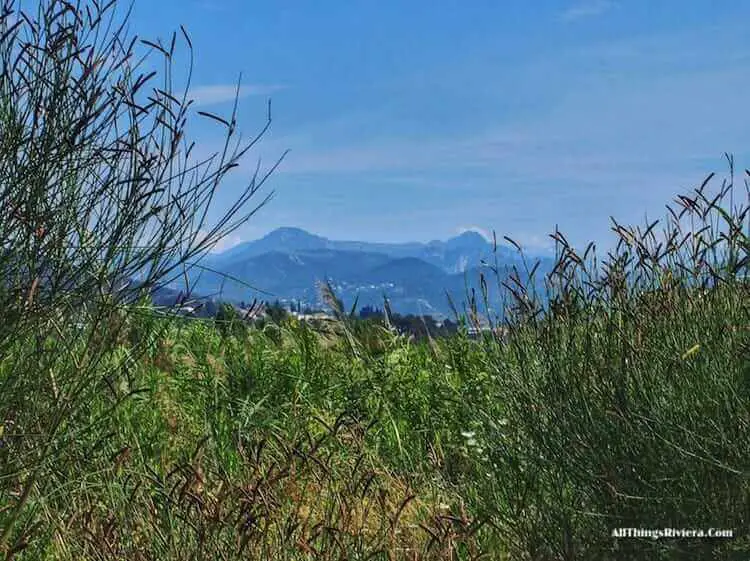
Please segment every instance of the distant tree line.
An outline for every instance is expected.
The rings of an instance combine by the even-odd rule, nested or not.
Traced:
[[[408,314],[404,315],[391,312],[389,315],[389,321],[400,333],[414,336],[417,340],[425,338],[429,335],[433,337],[442,337],[454,334],[458,331],[459,324],[448,319],[438,322],[433,316]],[[370,306],[365,306],[360,309],[359,316],[359,320],[381,323],[385,323],[385,314],[384,310]]]
[[[225,334],[235,333],[239,330],[243,330],[252,325],[259,329],[270,323],[275,324],[282,324],[290,318],[292,312],[302,313],[308,315],[324,312],[323,310],[315,309],[296,303],[289,308],[285,307],[278,299],[272,302],[263,302],[263,307],[265,314],[259,317],[245,318],[242,313],[234,306],[228,303],[216,303],[209,301],[194,314],[203,317],[212,317],[205,314],[211,312],[218,328]],[[459,323],[446,319],[440,322],[430,315],[421,316],[412,314],[404,315],[392,312],[388,315],[390,323],[399,333],[414,336],[417,340],[421,340],[429,336],[434,337],[445,337],[456,333],[459,328]],[[349,319],[361,324],[386,325],[385,310],[371,306],[363,306],[356,315]],[[244,302],[240,302],[239,308],[245,310],[251,307]]]

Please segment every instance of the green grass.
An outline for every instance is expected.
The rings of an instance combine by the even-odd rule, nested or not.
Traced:
[[[291,321],[271,332],[224,333],[212,324],[178,319],[149,320],[151,327],[135,318],[101,362],[98,389],[59,431],[53,462],[40,464],[42,470],[8,542],[28,545],[16,558],[82,559],[295,558],[363,558],[382,549],[382,558],[408,558],[412,551],[426,558],[467,558],[480,550],[491,558],[594,559],[663,554],[680,547],[679,558],[746,546],[749,395],[747,284],[731,283],[698,298],[686,292],[665,315],[652,307],[631,312],[594,313],[518,329],[507,342],[452,337],[418,345],[383,329],[378,332],[379,344],[354,356],[349,338],[324,335]],[[32,420],[46,415],[49,382],[42,376],[33,382],[23,409],[4,430],[3,524],[7,524],[30,468],[38,464]],[[609,533],[616,527],[731,528],[738,538],[721,542],[614,540]],[[131,359],[132,341],[150,337],[150,347],[139,359]],[[69,353],[86,356],[85,339]]]

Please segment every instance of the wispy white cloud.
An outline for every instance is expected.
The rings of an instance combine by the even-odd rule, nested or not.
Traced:
[[[194,100],[193,106],[204,106],[226,102],[234,100],[236,96],[241,99],[249,96],[258,95],[268,95],[284,88],[283,86],[277,85],[250,85],[240,86],[239,93],[236,85],[226,84],[212,85],[199,86],[192,88],[188,91],[188,98]]]
[[[529,251],[536,254],[550,255],[554,255],[555,246],[554,242],[549,235],[544,235],[522,232],[515,232],[511,238],[525,251]]]
[[[563,21],[570,22],[586,18],[600,16],[614,7],[616,3],[610,0],[587,0],[577,3],[567,8],[560,16]]]
[[[485,228],[477,226],[465,226],[457,228],[457,234],[462,234],[468,232],[473,232],[478,233],[484,237],[488,241],[492,241],[493,237],[491,232]]]
[[[535,254],[554,254],[554,243],[550,237],[545,234],[531,233],[523,231],[518,231],[510,238],[515,242],[525,251],[529,251]],[[493,242],[493,232],[489,229],[477,226],[464,226],[456,229],[457,234],[462,234],[466,232],[475,232],[480,234],[489,242]],[[504,239],[506,233],[495,231],[498,246],[513,247],[511,243]]]
[[[509,182],[516,179],[570,182],[636,184],[645,176],[668,182],[678,168],[693,174],[691,167],[727,151],[743,150],[746,128],[750,123],[743,109],[745,102],[742,94],[750,84],[742,57],[722,61],[709,57],[691,66],[678,66],[680,58],[662,56],[658,63],[653,61],[644,45],[673,52],[674,42],[668,37],[657,43],[652,37],[609,46],[612,53],[564,53],[546,66],[541,66],[527,79],[545,87],[555,85],[545,78],[551,65],[568,70],[586,70],[582,78],[561,83],[556,101],[538,114],[489,126],[487,130],[463,135],[364,139],[354,131],[317,131],[312,139],[302,134],[276,139],[265,147],[273,154],[282,146],[292,151],[278,173],[298,175],[375,173],[407,179],[412,186],[437,173],[496,172]],[[620,72],[594,72],[602,61],[616,65]],[[651,61],[646,69],[637,68],[643,61]]]
[[[240,244],[244,241],[238,234],[232,233],[217,241],[216,245],[210,250],[210,253],[220,253]],[[208,236],[209,232],[204,230],[199,230],[196,243],[199,243]]]
[[[496,133],[490,138],[480,134],[457,138],[438,137],[426,139],[391,138],[374,142],[370,141],[333,146],[329,148],[319,148],[299,138],[282,138],[263,147],[270,153],[277,152],[280,146],[291,147],[291,153],[278,173],[299,175],[339,173],[394,172],[417,172],[469,168],[485,168],[495,162],[487,162],[483,151],[490,147],[495,150],[493,160],[513,156],[537,138],[524,137],[523,133],[514,131],[508,134]],[[417,181],[417,176],[412,176],[411,182]]]

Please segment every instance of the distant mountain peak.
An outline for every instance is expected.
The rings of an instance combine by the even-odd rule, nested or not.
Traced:
[[[445,242],[446,246],[453,248],[480,249],[486,249],[491,243],[481,233],[471,230],[467,230],[457,236],[451,238]]]
[[[276,237],[286,238],[297,237],[306,237],[319,239],[322,237],[309,232],[303,229],[296,227],[284,226],[286,227],[280,227],[272,231],[265,236],[265,238]]]
[[[486,237],[482,234],[474,230],[467,230],[452,239],[473,240],[480,240],[486,242],[488,241]]]
[[[459,304],[469,281],[476,288],[483,261],[493,257],[493,246],[478,229],[466,229],[456,236],[445,241],[398,243],[337,241],[311,233],[301,228],[286,226],[275,229],[259,239],[242,243],[221,254],[211,256],[208,262],[212,270],[192,282],[191,287],[195,293],[208,294],[222,293],[225,298],[238,301],[249,298],[253,287],[279,298],[318,304],[317,281],[330,278],[338,294],[347,303],[359,298],[362,305],[378,305],[386,293],[394,310],[417,314],[429,309],[432,313],[451,314],[447,293]],[[506,269],[518,259],[509,248],[498,247],[494,256],[500,270]],[[240,282],[227,282],[219,271]]]
[[[492,237],[479,228],[468,228],[455,237],[466,239],[473,239],[477,240],[480,238],[487,242],[492,241]]]

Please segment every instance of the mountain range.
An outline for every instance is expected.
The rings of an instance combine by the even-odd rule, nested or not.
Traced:
[[[467,294],[473,288],[481,301],[480,272],[484,271],[487,281],[489,298],[493,306],[501,304],[501,295],[496,278],[487,265],[497,265],[502,279],[509,274],[514,264],[523,272],[522,260],[514,248],[494,245],[477,232],[469,231],[444,241],[397,243],[380,243],[330,240],[298,228],[285,227],[277,229],[260,239],[243,243],[217,254],[207,254],[188,274],[192,294],[205,295],[233,303],[250,302],[255,298],[316,308],[322,305],[317,284],[328,280],[345,307],[350,307],[357,298],[358,307],[369,305],[382,308],[384,295],[388,298],[392,310],[402,314],[428,314],[437,318],[453,316],[447,294],[459,309],[463,308]],[[531,263],[540,260],[538,280],[553,267],[553,259],[546,257],[527,258]],[[169,287],[179,291],[185,288],[184,282],[175,282]]]

